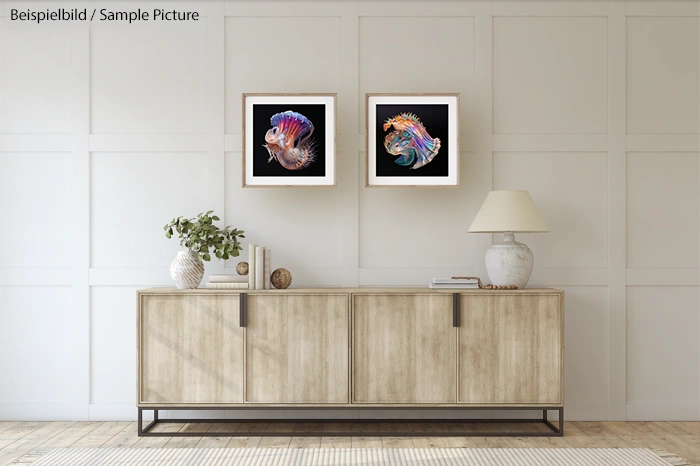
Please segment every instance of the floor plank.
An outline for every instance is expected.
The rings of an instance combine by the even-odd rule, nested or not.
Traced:
[[[55,436],[42,445],[43,448],[65,448],[69,447],[101,426],[104,422],[77,422],[72,425]]]
[[[120,433],[115,435],[104,444],[103,445],[104,448],[128,448],[130,447],[139,440],[137,429],[137,422],[132,422],[127,424],[127,425]]]
[[[650,446],[647,448],[657,449],[677,454],[692,463],[700,463],[700,439],[696,436],[691,434],[687,435],[673,435],[664,427],[663,423],[643,422],[632,422],[627,424],[633,429],[636,429],[643,437],[644,441]]]
[[[323,425],[319,423],[301,422],[295,424],[293,430],[294,433],[317,434],[312,436],[305,435],[292,437],[288,448],[320,448],[322,439],[322,433]]]
[[[226,448],[257,448],[263,437],[232,437],[228,444],[227,443]],[[268,423],[241,423],[235,432],[260,432],[265,431]]]
[[[382,448],[413,448],[414,446],[413,441],[411,437],[382,437]]]
[[[382,448],[382,437],[360,436],[356,437],[354,435],[351,439],[351,448]]]
[[[352,448],[352,442],[351,437],[333,437],[331,432],[330,436],[323,436],[321,441],[320,448]]]
[[[262,438],[260,437],[232,437],[226,445],[226,448],[257,448]]]
[[[487,433],[501,430],[522,431],[543,429],[541,425],[528,423],[515,424],[467,423],[404,423],[387,421],[382,423],[312,423],[308,422],[286,423],[240,423],[233,421],[229,423],[160,423],[154,430],[158,432],[271,432],[313,433],[313,436],[274,437],[201,437],[137,437],[137,422],[0,422],[0,466],[9,465],[26,454],[48,448],[68,447],[73,448],[170,448],[256,448],[260,447],[295,448],[475,448],[604,448],[647,448],[661,450],[677,455],[695,466],[700,466],[700,422],[565,422],[565,437],[455,437],[429,436],[434,432],[450,432],[474,430]],[[399,433],[416,433],[410,437],[396,436],[379,437],[371,435],[379,429]],[[333,432],[354,430],[359,435],[351,437],[334,436]]]
[[[289,448],[321,448],[322,436],[296,436],[291,438],[289,445],[288,444]]]
[[[412,437],[413,446],[416,448],[445,448],[446,446],[443,438],[439,437]]]
[[[266,436],[261,438],[260,443],[257,445],[261,448],[288,448],[292,437],[284,436],[277,437],[275,436]],[[276,432],[292,433],[295,429],[295,423],[289,422],[283,422],[279,423],[268,423],[265,432],[275,433]]]
[[[105,422],[94,430],[71,445],[72,448],[96,448],[100,447],[115,436],[121,433],[126,428],[129,426],[130,422]]]
[[[197,443],[195,448],[222,448],[227,446],[231,438],[226,436],[217,437],[205,436]],[[232,423],[213,423],[211,427],[208,429],[207,433],[216,433],[235,432],[239,425],[239,423],[234,422]]]
[[[162,448],[174,437],[140,437],[138,441],[131,445],[132,448]],[[163,423],[155,425],[153,431],[156,432],[177,432],[184,427],[179,423]]]
[[[44,422],[20,422],[11,427],[0,434],[0,449],[5,448],[13,443],[47,424]]]
[[[2,421],[4,422],[0,422],[0,439],[1,437],[3,432],[7,430],[16,426],[22,422],[18,421]]]
[[[228,422],[226,423],[213,423],[212,427],[207,431],[210,433],[236,432],[240,425],[240,423],[236,422]]]
[[[76,423],[70,422],[45,422],[39,427],[18,439],[14,442],[0,449],[0,466],[4,466],[27,454],[33,450],[42,446],[62,432]]]

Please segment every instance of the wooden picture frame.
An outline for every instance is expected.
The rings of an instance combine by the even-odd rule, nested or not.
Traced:
[[[242,187],[336,187],[336,165],[337,93],[243,93],[242,98]],[[288,137],[294,138],[292,142],[284,141]]]
[[[365,98],[365,187],[459,187],[459,93],[366,93]],[[380,128],[378,120],[384,122]]]

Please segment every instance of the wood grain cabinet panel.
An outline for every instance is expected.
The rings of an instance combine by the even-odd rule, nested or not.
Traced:
[[[358,294],[354,296],[353,321],[353,403],[454,403],[456,396],[456,332],[453,326],[452,296],[447,294],[367,294]]]
[[[141,295],[140,311],[138,316],[139,364],[139,403],[144,404],[152,403],[160,405],[211,403],[239,403],[243,401],[243,329],[239,325],[239,295],[220,295],[188,294],[168,295]]]
[[[563,406],[563,291],[548,289],[529,289],[514,291],[469,290],[457,294],[419,289],[354,289],[264,290],[241,293],[228,291],[151,289],[138,292],[138,403],[140,407],[240,406],[353,407],[431,406],[518,407]]]
[[[246,341],[246,403],[349,403],[349,397],[349,294],[323,294],[248,295],[248,317]]]
[[[563,308],[561,304],[561,293],[536,295],[501,294],[493,295],[461,295],[461,324],[459,330],[459,403],[509,403],[557,405],[563,403]]]

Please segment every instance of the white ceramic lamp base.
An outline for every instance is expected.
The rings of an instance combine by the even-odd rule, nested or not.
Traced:
[[[485,258],[485,263],[488,275],[493,285],[515,285],[520,289],[524,288],[530,278],[534,264],[534,256],[528,245],[515,241],[513,232],[506,232],[504,235],[504,241],[493,245],[486,253]]]

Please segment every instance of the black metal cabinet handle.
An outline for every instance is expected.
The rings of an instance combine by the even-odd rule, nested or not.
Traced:
[[[239,323],[240,327],[247,327],[247,293],[239,293],[239,316],[240,320]]]
[[[458,293],[453,293],[453,327],[460,327],[460,321],[461,317],[460,306],[461,295]]]

